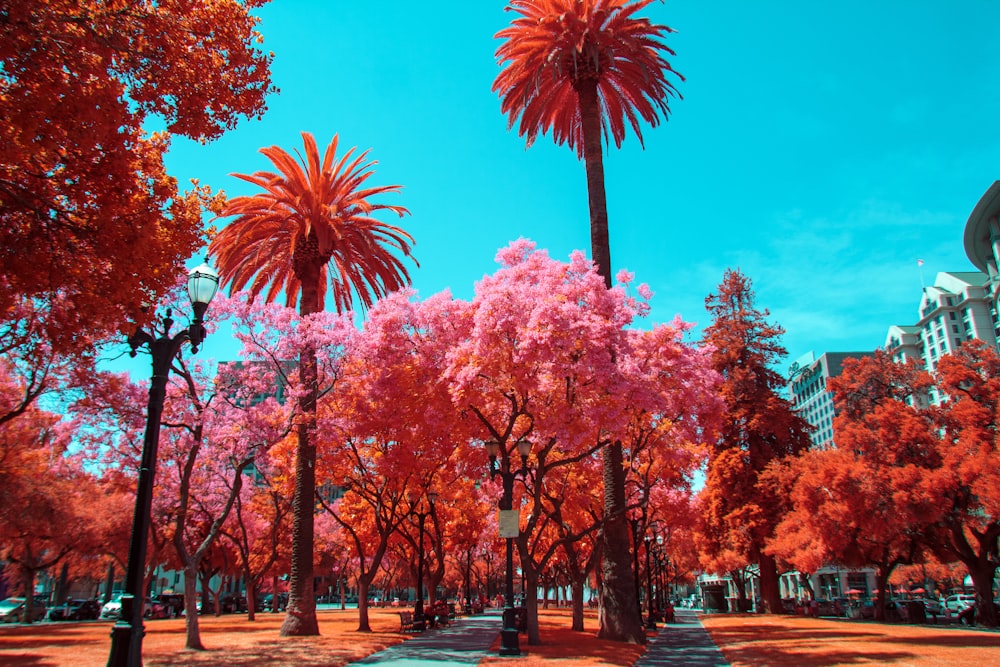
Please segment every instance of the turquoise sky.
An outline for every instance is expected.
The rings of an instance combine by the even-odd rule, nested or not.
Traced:
[[[928,285],[939,271],[973,270],[962,248],[962,231],[973,206],[998,175],[1000,103],[1000,48],[994,39],[1000,4],[991,0],[784,2],[669,0],[649,6],[645,15],[678,31],[667,42],[677,53],[671,63],[686,77],[667,123],[644,129],[645,150],[631,134],[622,148],[607,151],[605,163],[613,264],[632,271],[655,291],[652,321],[669,321],[676,314],[705,326],[704,298],[718,286],[726,267],[738,267],[754,281],[759,305],[787,330],[788,362],[806,352],[871,350],[883,344],[888,325],[916,322],[921,283],[918,257]],[[262,121],[249,121],[206,147],[175,139],[167,169],[182,181],[193,178],[233,195],[252,192],[229,174],[270,168],[257,149],[274,143],[288,150],[301,147],[300,131],[311,131],[323,146],[338,132],[344,147],[368,148],[378,163],[373,183],[403,185],[402,194],[385,198],[412,211],[402,224],[416,238],[414,287],[425,297],[449,287],[456,297],[471,298],[475,281],[495,270],[495,250],[520,236],[530,238],[562,260],[574,249],[590,250],[584,167],[570,150],[542,136],[530,150],[508,125],[490,88],[497,71],[494,34],[511,22],[502,0],[469,0],[445,2],[277,0],[261,11],[264,48],[274,52],[273,79],[279,89]],[[210,339],[205,349],[208,356],[227,357]]]

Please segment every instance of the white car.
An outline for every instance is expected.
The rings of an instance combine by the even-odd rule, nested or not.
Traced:
[[[948,610],[952,612],[959,612],[975,604],[975,595],[967,594],[959,594],[947,597],[945,601],[945,605]]]
[[[101,608],[101,617],[111,619],[119,619],[122,613],[121,604],[121,599],[124,593],[115,593],[111,599]],[[145,600],[143,615],[145,617],[149,617],[152,612],[152,603],[148,596]]]
[[[11,597],[0,601],[0,621],[7,623],[11,623],[20,622],[22,617],[25,599],[22,597]],[[29,622],[41,620],[45,617],[47,611],[45,605],[36,603],[31,608],[31,615]]]

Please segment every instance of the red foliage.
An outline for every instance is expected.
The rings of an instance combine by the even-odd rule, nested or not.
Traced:
[[[136,321],[146,321],[142,306],[169,291],[185,262],[203,242],[202,203],[207,203],[207,189],[179,193],[176,181],[165,172],[163,158],[172,134],[203,141],[215,139],[241,116],[261,116],[270,87],[270,56],[257,49],[256,19],[248,11],[264,3],[260,0],[236,0],[229,2],[97,2],[90,0],[62,0],[41,4],[28,0],[6,2],[0,29],[0,145],[4,146],[0,162],[0,312],[5,312],[21,294],[52,306],[55,312],[40,323],[43,334],[61,349],[87,347],[90,334],[100,337]],[[151,115],[164,120],[167,132],[149,136],[143,128]]]
[[[786,510],[786,499],[764,473],[772,464],[797,455],[809,447],[808,425],[777,392],[785,382],[770,366],[786,354],[778,341],[784,330],[767,322],[768,312],[755,309],[751,280],[738,271],[727,270],[718,293],[706,298],[706,306],[713,319],[712,325],[706,329],[704,341],[713,348],[713,368],[723,376],[721,392],[728,413],[716,440],[711,446],[705,485],[700,495],[702,517],[701,544],[704,560],[709,569],[719,572],[739,569],[750,563],[760,562],[763,603],[773,612],[780,606],[775,565],[763,548]]]
[[[667,98],[678,94],[667,74],[683,79],[661,54],[674,54],[661,40],[673,30],[635,15],[653,0],[513,0],[507,10],[519,14],[509,27],[497,33],[496,38],[506,40],[496,51],[497,60],[506,64],[492,86],[502,97],[502,112],[508,115],[511,128],[520,116],[519,135],[526,136],[529,147],[540,132],[544,135],[551,129],[556,144],[566,143],[582,157],[584,142],[578,91],[583,82],[596,83],[604,133],[620,147],[626,131],[626,120],[641,141],[638,117],[656,127],[661,113],[665,118],[669,113]]]

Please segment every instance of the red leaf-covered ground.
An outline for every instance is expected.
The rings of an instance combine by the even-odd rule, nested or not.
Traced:
[[[987,666],[1000,664],[1000,632],[949,626],[921,626],[807,618],[790,616],[712,615],[702,617],[705,626],[734,667],[766,665],[771,666],[893,665],[922,667]],[[148,621],[144,646],[144,662],[147,667],[175,665],[271,667],[285,665],[337,667],[408,638],[399,632],[398,609],[373,609],[371,615],[372,633],[357,633],[357,611],[324,610],[319,612],[321,636],[308,638],[282,638],[277,635],[283,615],[263,614],[252,624],[243,616],[200,617],[202,637],[206,652],[184,651],[184,619]],[[45,623],[28,626],[0,626],[0,664],[12,667],[71,667],[107,664],[111,623]],[[610,642],[596,638],[596,616],[588,610],[585,633],[569,631],[569,612],[566,608],[541,611],[542,646],[528,646],[522,635],[521,648],[528,654],[520,658],[486,657],[479,665],[514,667],[533,667],[557,663],[584,667],[631,666],[643,652],[643,647]]]
[[[799,667],[847,665],[893,665],[923,667],[944,667],[1000,665],[1000,632],[965,628],[959,626],[890,624],[845,620],[819,619],[795,616],[707,615],[702,617],[703,624],[733,667],[756,665]]]

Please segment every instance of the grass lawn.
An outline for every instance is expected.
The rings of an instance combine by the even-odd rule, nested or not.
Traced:
[[[717,615],[702,615],[703,624],[733,667],[764,665],[778,667],[822,667],[842,665],[895,665],[910,667],[957,667],[964,666],[987,667],[1000,664],[1000,632],[966,628],[960,626],[891,624],[839,619],[822,619],[793,616]]]
[[[707,629],[734,667],[753,666],[889,665],[935,667],[1000,665],[1000,633],[954,627],[918,626],[784,616],[710,615],[701,617]],[[399,632],[398,609],[371,609],[370,616],[373,633],[357,633],[357,610],[321,610],[318,614],[321,636],[306,638],[282,638],[277,635],[284,614],[258,614],[258,620],[250,624],[243,615],[203,616],[199,620],[205,652],[184,650],[184,619],[148,621],[142,650],[146,667],[181,665],[271,667],[281,665],[337,667],[409,638]],[[110,646],[111,622],[45,623],[28,626],[0,626],[0,664],[10,667],[69,667],[106,665]],[[585,633],[570,632],[569,609],[550,609],[541,612],[542,646],[529,646],[522,635],[520,648],[528,654],[519,658],[486,657],[480,666],[530,667],[557,664],[585,667],[613,666],[630,667],[642,655],[644,648],[596,639],[596,613],[587,610]]]

